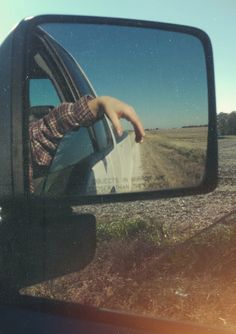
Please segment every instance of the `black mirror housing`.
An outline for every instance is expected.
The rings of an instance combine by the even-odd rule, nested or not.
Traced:
[[[144,191],[140,190],[124,192],[108,193],[86,193],[78,195],[67,193],[59,196],[54,192],[52,196],[50,193],[30,195],[32,200],[47,201],[55,201],[59,200],[70,205],[136,200],[164,198],[197,194],[210,192],[216,187],[218,170],[216,116],[213,56],[209,37],[202,31],[198,29],[184,26],[135,20],[116,19],[106,18],[56,15],[43,15],[22,21],[10,34],[0,47],[0,132],[0,139],[3,149],[0,170],[0,198],[2,202],[22,197],[29,198],[29,165],[30,146],[28,130],[29,114],[26,109],[29,98],[27,91],[29,86],[27,65],[29,61],[32,37],[38,27],[54,24],[77,24],[88,25],[120,27],[156,30],[163,32],[183,34],[191,36],[197,39],[204,51],[206,68],[205,73],[207,83],[205,93],[207,100],[208,126],[204,172],[200,183],[185,186],[179,186],[148,189]],[[38,106],[33,108],[45,112],[46,108]]]

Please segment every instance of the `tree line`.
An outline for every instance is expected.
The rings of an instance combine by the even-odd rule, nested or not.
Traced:
[[[224,113],[222,112],[217,115],[217,119],[218,133],[220,135],[236,135],[236,111],[234,111],[230,113]]]

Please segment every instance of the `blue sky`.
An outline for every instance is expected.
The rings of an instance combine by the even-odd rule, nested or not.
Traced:
[[[43,0],[39,1],[19,0],[3,0],[1,5],[0,20],[1,24],[0,33],[0,42],[4,39],[12,27],[24,17],[45,14],[56,13],[101,16],[121,17],[182,24],[195,26],[206,31],[210,37],[212,41],[214,53],[216,83],[217,103],[217,108],[218,112],[230,112],[236,109],[236,63],[235,59],[236,49],[236,0],[200,0],[196,1],[186,0],[121,0],[117,1],[107,0]]]
[[[180,127],[188,125],[198,125],[207,124],[208,108],[206,89],[205,56],[202,45],[196,37],[180,33],[163,31],[150,29],[110,26],[105,25],[79,24],[60,25],[56,24],[47,24],[42,27],[49,32],[80,64],[93,85],[98,95],[110,95],[125,101],[133,106],[144,124],[145,128],[165,128]],[[41,92],[40,98],[45,94]]]

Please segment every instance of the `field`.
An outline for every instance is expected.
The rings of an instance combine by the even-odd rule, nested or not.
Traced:
[[[56,299],[71,301],[82,304],[162,318],[187,321],[236,329],[236,305],[235,301],[236,289],[236,157],[236,137],[226,137],[219,140],[220,177],[219,185],[215,191],[207,195],[192,196],[167,200],[119,203],[109,205],[85,206],[74,208],[75,212],[95,214],[97,221],[96,231],[97,237],[96,253],[93,260],[85,269],[69,275],[24,289],[22,293]]]
[[[143,188],[148,190],[171,188],[198,185],[201,181],[203,176],[206,152],[207,138],[207,128],[203,127],[197,127],[195,128],[169,129],[163,130],[152,130],[146,131],[145,139],[143,143],[140,147],[141,153],[141,159],[143,170]]]

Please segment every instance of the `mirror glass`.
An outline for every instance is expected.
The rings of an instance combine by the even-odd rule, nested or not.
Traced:
[[[47,152],[52,157],[43,165],[32,163],[33,175],[33,191],[38,194],[43,193],[49,195],[88,195],[147,191],[199,186],[204,178],[207,147],[208,123],[208,92],[205,53],[201,41],[195,36],[179,32],[137,27],[128,27],[113,25],[51,23],[39,26],[32,35],[30,58],[28,65],[29,113],[30,125],[39,123],[63,102],[71,102],[85,95],[98,96],[110,96],[125,102],[134,108],[145,129],[145,135],[143,143],[136,143],[132,124],[125,120],[121,120],[124,131],[122,136],[118,136],[113,126],[106,116],[87,127],[81,127],[72,131],[68,130],[57,144],[52,137],[52,143]],[[39,154],[41,149],[45,149],[44,137],[37,145]]]

